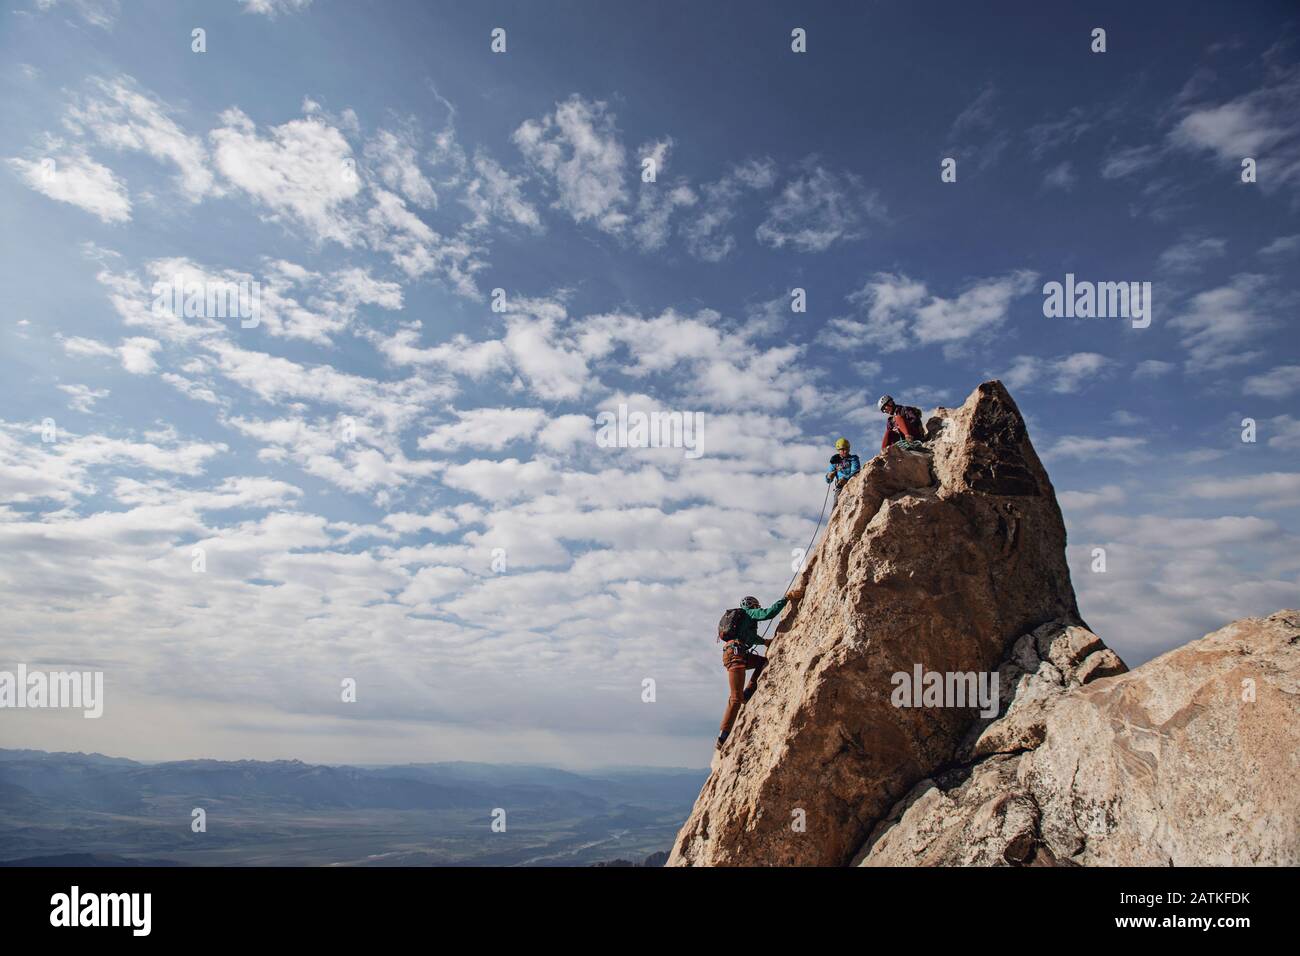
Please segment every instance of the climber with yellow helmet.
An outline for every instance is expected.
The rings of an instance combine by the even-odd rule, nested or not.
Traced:
[[[851,452],[850,444],[847,438],[841,437],[835,443],[836,453],[830,460],[830,465],[825,476],[826,483],[834,485],[832,508],[837,501],[840,491],[851,477],[857,474],[860,470],[861,466],[859,457]]]

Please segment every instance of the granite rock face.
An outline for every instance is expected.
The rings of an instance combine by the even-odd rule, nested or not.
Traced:
[[[1022,639],[1005,668],[1018,674],[1010,704],[1000,718],[972,729],[955,765],[920,783],[877,827],[856,858],[864,865],[986,865],[1049,864],[1178,866],[1199,865],[1300,865],[1300,640],[1300,611],[1284,610],[1265,618],[1247,618],[1158,657],[1130,673],[1117,673],[1107,650],[1088,651],[1088,635],[1069,628],[1045,628],[1036,643]],[[1039,668],[1026,667],[1036,650]]]
[[[875,457],[849,482],[796,586],[805,594],[781,619],[759,690],[745,707],[670,855],[669,865],[845,865],[876,826],[917,783],[953,760],[977,719],[976,707],[901,707],[893,705],[896,673],[987,674],[997,671],[1017,640],[1045,624],[1060,621],[1084,634],[1066,564],[1064,525],[1051,483],[1031,444],[1018,408],[999,381],[980,385],[959,409],[938,409],[929,422],[927,451],[891,449]],[[1091,637],[1086,656],[1105,650]],[[1123,664],[1095,661],[1101,672]]]
[[[892,448],[870,460],[846,488],[796,586],[805,592],[780,621],[759,690],[744,708],[670,854],[667,865],[1160,865],[1300,864],[1300,619],[1295,610],[1235,623],[1132,670],[1080,620],[1065,558],[1065,529],[1050,481],[1035,453],[1017,407],[1000,382],[986,382],[957,409],[936,409],[924,450]],[[947,695],[898,697],[904,685],[920,689],[922,675],[939,676]],[[952,692],[981,674],[988,691],[979,702]]]

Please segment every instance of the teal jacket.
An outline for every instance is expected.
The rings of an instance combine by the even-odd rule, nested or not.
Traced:
[[[766,621],[778,615],[788,602],[787,597],[783,597],[767,608],[744,609],[747,615],[755,621]]]

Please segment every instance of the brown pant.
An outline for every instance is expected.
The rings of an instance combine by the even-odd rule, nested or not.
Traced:
[[[724,650],[723,664],[727,671],[729,690],[729,698],[720,729],[720,734],[728,734],[732,727],[744,702],[753,694],[759,677],[766,663],[766,658],[739,650],[736,645],[728,644]],[[752,668],[753,672],[748,687],[745,687],[745,671]]]

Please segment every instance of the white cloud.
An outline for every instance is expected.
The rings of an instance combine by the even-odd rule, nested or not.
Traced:
[[[398,599],[406,604],[423,605],[465,590],[467,585],[474,579],[460,567],[421,567]]]
[[[312,422],[301,418],[262,420],[234,416],[225,422],[237,431],[266,443],[276,453],[265,457],[272,461],[287,457],[308,473],[352,493],[374,493],[381,503],[384,495],[415,480],[429,478],[443,467],[437,462],[408,458],[379,421],[372,425],[368,418],[318,419]]]
[[[735,249],[736,241],[730,230],[730,224],[737,216],[740,204],[747,190],[756,191],[770,189],[776,181],[776,165],[768,158],[751,158],[733,168],[719,180],[701,186],[697,213],[685,222],[681,228],[688,251],[697,258],[710,262],[720,261]]]
[[[427,450],[449,451],[463,448],[483,448],[500,451],[507,445],[520,440],[532,438],[544,424],[547,414],[541,409],[498,407],[455,412],[458,421],[438,426],[419,440],[419,448]]]
[[[831,320],[819,338],[826,344],[838,348],[851,348],[868,345],[885,352],[900,351],[916,345],[942,344],[948,347],[997,328],[1006,321],[1012,300],[1036,289],[1037,274],[1026,270],[1019,270],[1004,276],[976,280],[954,298],[945,298],[931,293],[923,282],[899,274],[877,273],[864,286],[848,298],[858,309],[863,318],[839,317]]]
[[[151,354],[160,348],[160,343],[156,340],[145,337],[132,337],[125,340],[118,350],[119,355],[124,369],[133,374],[147,374],[153,371],[157,366]]]
[[[1000,94],[993,83],[985,85],[968,105],[958,114],[949,131],[944,155],[958,160],[959,168],[980,172],[993,166],[1011,142],[1005,123],[998,120],[996,103]]]
[[[293,120],[271,128],[266,136],[260,135],[254,122],[238,108],[230,108],[221,115],[222,125],[210,132],[215,166],[227,180],[273,212],[272,219],[285,219],[306,229],[310,237],[318,241],[331,240],[351,247],[357,240],[357,226],[349,219],[348,208],[362,190],[350,144],[340,131],[316,116]]]
[[[594,418],[579,414],[570,414],[556,417],[548,421],[536,438],[540,446],[552,452],[561,453],[569,451],[576,447],[593,441],[596,427]]]
[[[186,378],[176,373],[164,372],[160,377],[163,381],[172,386],[189,398],[209,404],[218,405],[223,405],[227,403],[220,397],[211,388]]]
[[[1267,443],[1269,447],[1291,450],[1300,450],[1300,419],[1285,414],[1269,419],[1267,432],[1269,436]]]
[[[1259,250],[1259,255],[1270,256],[1278,256],[1291,254],[1300,249],[1300,233],[1277,237]]]
[[[1161,161],[1161,153],[1158,147],[1150,146],[1141,146],[1120,150],[1109,155],[1104,159],[1101,169],[1101,175],[1106,179],[1123,178],[1153,167]]]
[[[373,193],[374,203],[366,213],[367,239],[371,246],[390,255],[394,263],[413,279],[432,273],[443,279],[453,291],[468,298],[479,298],[474,275],[486,265],[479,257],[480,247],[466,236],[445,237],[431,228],[418,216],[407,208],[402,198],[386,190],[376,189]]]
[[[1260,88],[1221,103],[1200,105],[1189,109],[1169,133],[1169,142],[1175,147],[1193,151],[1211,152],[1224,166],[1239,169],[1243,157],[1255,158],[1259,165],[1258,186],[1266,192],[1300,185],[1300,135],[1297,131],[1297,104],[1300,100],[1300,70],[1291,69]]]
[[[1139,379],[1155,379],[1167,374],[1175,368],[1174,363],[1153,359],[1140,361],[1135,367],[1133,377]]]
[[[1139,460],[1139,453],[1146,443],[1144,439],[1132,436],[1110,436],[1102,438],[1096,438],[1081,436],[1063,436],[1043,454],[1046,458],[1073,459],[1088,461],[1111,459],[1129,463]]]
[[[85,385],[75,384],[73,385],[59,385],[58,388],[70,396],[69,407],[81,412],[90,412],[97,400],[107,397],[111,391],[107,389],[94,389]]]
[[[399,329],[390,336],[372,332],[367,334],[385,357],[394,365],[420,365],[436,367],[481,380],[492,372],[510,369],[509,351],[501,340],[472,341],[463,335],[456,335],[449,340],[430,347],[419,347],[421,323],[417,320]]]
[[[799,252],[822,252],[836,243],[856,239],[864,235],[867,221],[884,219],[884,205],[877,193],[865,191],[860,178],[851,173],[835,173],[815,163],[805,172],[787,183],[769,207],[767,217],[758,227],[756,235],[760,242],[778,249],[788,245]]]
[[[1219,478],[1189,483],[1185,492],[1195,497],[1205,499],[1226,499],[1247,507],[1277,508],[1300,504],[1300,472],[1271,472],[1247,476]]]
[[[474,175],[466,185],[462,201],[474,215],[473,227],[480,228],[494,220],[522,227],[535,233],[544,231],[540,213],[523,195],[523,178],[513,176],[486,154],[477,152],[473,161]]]
[[[1093,510],[1103,507],[1114,508],[1123,504],[1127,497],[1123,489],[1116,485],[1105,485],[1094,491],[1062,491],[1057,494],[1058,502],[1065,511],[1078,511]]]
[[[130,221],[132,205],[125,184],[108,168],[96,162],[80,149],[70,149],[52,153],[34,160],[8,158],[9,163],[29,187],[54,200],[71,204],[93,214],[108,224]]]
[[[78,435],[61,431],[57,441],[48,443],[41,440],[40,426],[23,426],[0,423],[0,499],[16,503],[49,500],[68,504],[95,491],[94,473],[107,466],[132,467],[174,475],[195,476],[201,474],[211,458],[228,450],[225,444],[202,442],[184,442],[162,435],[155,441],[139,442],[100,435]]]
[[[419,531],[426,530],[441,534],[450,533],[460,525],[454,516],[443,513],[420,514],[403,512],[395,512],[384,516],[383,523],[402,535],[412,534]]]
[[[1260,543],[1281,534],[1281,528],[1274,522],[1252,516],[1224,516],[1212,518],[1183,518],[1152,515],[1126,515],[1102,514],[1090,519],[1089,526],[1093,531],[1151,548],[1168,549],[1212,548],[1238,544]]]
[[[1056,393],[1073,393],[1085,384],[1101,377],[1113,368],[1115,362],[1097,353],[1082,352],[1051,359],[1023,355],[1014,357],[1010,368],[998,377],[1011,389],[1024,388],[1042,383]]]
[[[297,13],[307,9],[311,4],[313,0],[239,0],[247,13],[260,14],[273,19],[279,15]]]
[[[399,192],[409,201],[420,207],[431,208],[437,206],[437,196],[433,186],[420,169],[416,148],[409,133],[396,133],[389,130],[380,130],[365,147],[364,154],[382,181],[389,189]]]
[[[1065,160],[1047,170],[1044,175],[1043,182],[1044,187],[1051,189],[1061,189],[1068,192],[1077,184],[1078,179],[1069,160]]]
[[[604,102],[585,99],[576,93],[540,120],[527,120],[513,133],[513,141],[534,169],[547,180],[558,194],[556,205],[579,223],[590,223],[605,232],[619,233],[627,223],[628,195],[625,180],[626,152],[620,140],[613,115]]]
[[[35,0],[35,7],[42,11],[54,9],[70,8],[86,23],[105,30],[111,30],[120,14],[120,0]]]
[[[1274,325],[1269,309],[1268,277],[1251,274],[1237,274],[1228,284],[1197,293],[1168,324],[1172,328],[1184,334],[1180,342],[1189,354],[1187,365],[1189,371],[1213,371],[1250,361],[1263,353],[1256,349],[1240,352],[1235,350],[1248,343],[1258,343],[1262,332]]]
[[[91,93],[70,106],[64,117],[64,124],[77,133],[93,135],[100,144],[115,150],[143,151],[158,160],[174,164],[178,170],[178,186],[182,195],[194,204],[211,194],[219,194],[203,142],[199,137],[185,133],[171,116],[172,110],[159,99],[141,90],[134,79],[124,74],[111,79],[95,78],[89,82]]]
[[[1182,240],[1161,253],[1157,264],[1160,269],[1172,272],[1189,272],[1198,270],[1211,260],[1223,257],[1226,252],[1226,241],[1220,238],[1206,237],[1196,238],[1190,237]]]
[[[57,334],[67,354],[78,357],[113,357],[118,359],[125,370],[133,374],[148,374],[158,366],[152,356],[161,346],[161,342],[147,337],[131,337],[124,340],[121,345],[114,347],[98,341],[84,337],[67,337]]]
[[[1276,367],[1265,373],[1248,377],[1243,386],[1243,393],[1274,399],[1284,399],[1300,391],[1300,365],[1285,365]]]
[[[585,390],[591,378],[586,360],[580,352],[558,334],[555,322],[549,318],[539,319],[516,315],[509,318],[504,344],[514,366],[519,371],[535,394],[545,400],[575,399]]]
[[[667,180],[668,158],[674,143],[670,137],[642,147],[638,169],[647,158],[656,162],[656,182],[641,182],[638,200],[630,230],[632,239],[642,251],[653,251],[665,246],[671,234],[672,219],[678,209],[695,206],[699,200],[695,192],[683,178],[671,182]]]

